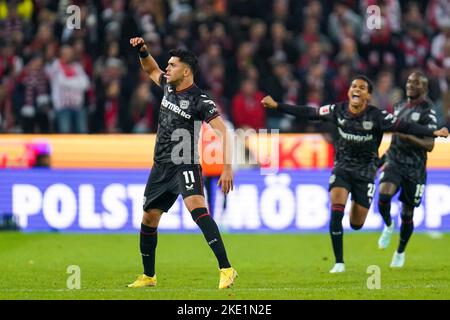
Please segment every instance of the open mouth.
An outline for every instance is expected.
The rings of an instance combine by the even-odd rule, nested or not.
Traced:
[[[359,102],[361,101],[361,97],[357,94],[353,94],[352,97],[352,102]]]

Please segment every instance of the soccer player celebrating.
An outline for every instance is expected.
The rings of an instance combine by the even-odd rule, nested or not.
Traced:
[[[162,88],[164,92],[159,114],[158,127],[154,156],[154,164],[144,192],[143,216],[140,233],[140,248],[144,271],[129,287],[155,286],[157,282],[155,271],[155,252],[157,244],[157,228],[163,212],[167,212],[181,193],[185,204],[193,219],[200,228],[207,242],[217,258],[220,271],[219,289],[230,288],[238,274],[228,260],[225,248],[217,225],[208,212],[203,192],[202,171],[198,160],[197,147],[201,122],[207,122],[221,135],[222,139],[224,168],[218,182],[224,195],[233,189],[233,177],[230,150],[227,146],[231,141],[227,134],[227,129],[217,110],[215,103],[200,89],[194,84],[194,77],[198,64],[196,56],[190,51],[181,49],[169,51],[170,56],[165,74],[159,67],[154,58],[150,55],[142,37],[130,38],[130,44],[138,50],[142,68],[156,84]]]
[[[391,199],[401,187],[401,191],[399,199],[402,203],[400,235],[399,245],[392,258],[391,267],[396,268],[404,267],[405,259],[405,248],[414,230],[413,217],[414,208],[419,206],[425,189],[427,152],[431,152],[434,147],[434,139],[430,137],[419,137],[398,133],[392,136],[391,144],[384,157],[385,161],[383,170],[380,176],[379,196],[378,207],[385,224],[383,231],[378,241],[379,249],[386,249],[390,242],[395,226],[390,214]],[[421,72],[414,72],[409,75],[406,85],[406,100],[394,106],[394,114],[397,118],[407,122],[417,123],[435,130],[437,126],[437,119],[431,102],[427,99],[428,87],[428,79]]]
[[[346,271],[343,256],[343,231],[342,222],[345,206],[349,193],[353,194],[350,215],[350,226],[356,230],[362,228],[368,213],[375,191],[374,181],[377,169],[378,159],[378,149],[384,131],[396,131],[419,136],[439,136],[448,137],[448,129],[435,130],[413,123],[400,121],[394,116],[369,104],[373,86],[370,80],[364,76],[356,76],[352,80],[348,93],[349,101],[313,108],[306,106],[295,106],[279,103],[273,100],[271,96],[264,97],[262,101],[263,105],[268,108],[274,108],[282,112],[291,114],[306,120],[324,120],[333,122],[337,127],[338,132],[335,141],[336,154],[332,174],[329,180],[329,188],[331,200],[331,211],[330,232],[336,263],[329,273],[337,273]]]

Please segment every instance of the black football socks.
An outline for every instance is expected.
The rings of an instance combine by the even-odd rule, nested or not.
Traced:
[[[227,268],[231,267],[227,257],[226,251],[217,225],[208,212],[207,208],[202,207],[192,210],[191,214],[193,219],[202,231],[205,238],[208,244],[214,253],[218,261],[219,268]]]
[[[403,253],[405,250],[407,244],[413,232],[414,228],[414,226],[413,217],[409,215],[401,215],[402,222],[400,228],[400,240],[399,245],[397,251],[399,253]]]
[[[340,204],[333,204],[331,210],[331,217],[329,229],[330,234],[334,253],[336,259],[336,263],[344,263],[343,258],[343,233],[342,218],[343,220],[345,206]]]
[[[140,239],[140,248],[144,270],[144,274],[152,278],[155,274],[155,254],[157,243],[157,228],[153,228],[143,224],[141,224]]]
[[[391,225],[392,221],[390,212],[391,208],[391,201],[392,195],[384,194],[380,194],[378,203],[379,211],[384,221],[385,225],[389,227]]]

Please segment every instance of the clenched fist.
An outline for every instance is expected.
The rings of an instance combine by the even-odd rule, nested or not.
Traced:
[[[144,39],[141,37],[130,38],[130,44],[134,47],[138,49],[140,51],[146,51],[147,49],[146,45],[145,44]]]
[[[278,107],[278,103],[269,95],[270,96],[265,96],[261,101],[264,107],[269,108],[276,108]]]

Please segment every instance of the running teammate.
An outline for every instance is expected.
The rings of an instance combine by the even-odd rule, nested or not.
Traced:
[[[395,133],[392,138],[391,144],[384,157],[385,161],[382,173],[380,175],[379,198],[378,205],[379,211],[383,218],[385,225],[384,229],[378,241],[379,249],[386,249],[390,242],[395,226],[390,214],[391,202],[392,197],[401,189],[399,198],[402,203],[400,234],[399,245],[392,258],[391,267],[398,268],[403,267],[405,260],[405,248],[413,232],[414,227],[413,218],[414,208],[419,206],[425,189],[427,152],[431,152],[434,147],[434,139],[430,137],[419,137],[399,133]],[[419,72],[415,72],[409,75],[406,85],[406,100],[394,106],[394,115],[399,119],[406,122],[416,123],[426,126],[431,129],[437,129],[437,119],[431,101],[427,99],[428,87],[428,80],[425,75]]]
[[[396,131],[419,136],[439,136],[448,137],[448,130],[444,128],[436,130],[413,123],[399,120],[393,115],[380,110],[369,103],[373,86],[370,80],[364,76],[357,76],[352,79],[348,92],[349,101],[314,108],[306,106],[294,106],[276,102],[268,95],[261,101],[266,108],[275,108],[282,112],[291,114],[302,119],[311,120],[323,120],[330,121],[337,126],[337,136],[335,140],[335,157],[334,166],[329,182],[329,188],[331,200],[331,210],[330,233],[336,263],[329,273],[345,272],[345,266],[343,256],[343,231],[342,222],[345,206],[349,193],[352,193],[352,203],[350,213],[350,226],[356,230],[361,229],[367,216],[375,191],[374,181],[377,169],[378,159],[378,150],[384,131]]]

